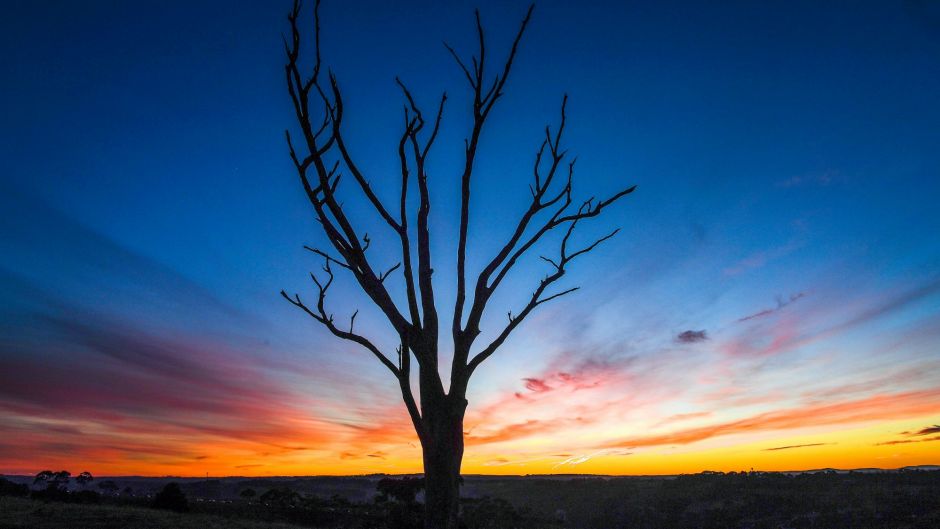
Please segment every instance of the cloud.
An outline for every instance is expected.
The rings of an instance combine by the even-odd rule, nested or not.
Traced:
[[[758,312],[738,319],[737,322],[742,322],[768,316],[780,310],[794,302],[806,296],[805,292],[800,292],[795,294],[791,294],[787,299],[778,296],[776,300],[776,307],[771,309],[765,309]]]
[[[361,445],[363,440],[348,428],[330,422],[323,403],[302,391],[296,391],[249,351],[243,351],[220,336],[196,336],[166,328],[158,334],[135,322],[115,320],[60,303],[54,315],[21,313],[20,319],[28,324],[17,335],[0,326],[0,422],[12,437],[0,451],[0,470],[29,472],[37,462],[55,467],[76,460],[87,461],[95,473],[132,471],[145,474],[190,473],[194,464],[216,473],[230,471],[237,465],[292,459],[299,453],[315,455],[306,445],[318,447],[316,454],[350,444]],[[371,429],[368,451],[388,441],[390,433]],[[374,409],[362,412],[374,422]],[[197,459],[208,452],[214,455],[211,459]],[[384,414],[390,420],[398,415]]]
[[[915,433],[911,434],[917,436],[922,436],[927,435],[936,434],[940,433],[940,425],[933,425],[924,428]]]
[[[792,241],[782,246],[755,252],[723,270],[726,276],[736,276],[752,270],[761,268],[767,264],[782,258],[788,255],[804,245],[799,241]]]
[[[883,395],[833,404],[817,404],[762,413],[742,419],[680,430],[662,434],[624,439],[609,446],[630,448],[669,445],[682,445],[694,443],[716,437],[764,431],[789,430],[817,426],[858,423],[869,421],[921,416],[934,412],[940,405],[940,387],[928,390]]]
[[[940,436],[924,438],[925,439],[912,438],[915,437],[922,437],[931,435],[940,434],[940,425],[933,425],[921,429],[915,432],[906,431],[899,433],[910,438],[908,439],[901,439],[877,443],[876,446],[891,445],[925,442],[935,441],[940,440]]]
[[[922,439],[909,439],[895,440],[878,443],[875,446],[893,445],[924,442],[940,441],[940,436],[935,436],[937,437],[933,437]]]
[[[516,423],[507,425],[487,434],[470,434],[466,436],[465,440],[468,445],[477,445],[502,442],[531,436],[557,430],[562,425],[558,422],[550,422],[535,420],[528,420],[521,423]]]
[[[556,464],[551,468],[554,470],[564,466],[575,466],[586,462],[597,457],[609,456],[613,455],[620,456],[628,456],[632,455],[632,452],[624,450],[618,450],[604,449],[588,454],[582,454],[574,456],[571,456]]]
[[[487,467],[494,466],[501,466],[516,465],[523,466],[530,463],[544,461],[550,457],[535,457],[520,459],[510,459],[503,457],[497,457],[486,461],[482,464]]]
[[[0,265],[0,283],[21,282],[40,295],[31,297],[21,289],[0,289],[4,304],[33,305],[36,297],[44,304],[47,312],[64,310],[63,304],[85,312],[100,313],[110,311],[120,314],[126,310],[133,310],[139,318],[158,318],[168,313],[178,315],[176,323],[183,324],[198,321],[198,327],[204,329],[212,322],[222,320],[240,326],[260,323],[243,312],[222,301],[206,288],[172,268],[79,222],[40,200],[0,186],[0,208],[6,213],[0,217],[0,233],[5,234],[0,243],[0,254],[7,256]]]
[[[817,186],[826,187],[837,181],[843,181],[845,178],[838,170],[828,170],[799,175],[795,175],[788,179],[777,182],[776,186],[782,188],[789,188],[803,186]]]
[[[705,330],[687,330],[678,334],[675,339],[677,342],[686,344],[702,342],[709,339]]]
[[[907,309],[910,305],[918,302],[940,291],[940,279],[932,279],[904,291],[884,294],[871,301],[862,309],[836,323],[813,329],[804,329],[816,320],[831,321],[831,317],[819,316],[815,318],[791,318],[773,322],[771,326],[751,326],[740,334],[722,345],[722,349],[731,356],[761,357],[774,355],[838,336],[842,333],[862,326],[885,316]],[[738,321],[753,319],[780,309],[764,311],[744,318]],[[790,301],[777,300],[785,306],[805,296],[793,295]]]
[[[533,392],[540,393],[551,391],[552,389],[543,379],[535,378],[524,378],[525,388]]]
[[[655,426],[661,426],[672,423],[701,418],[709,417],[713,415],[713,412],[707,411],[696,412],[677,414],[672,415],[658,422]]]
[[[791,445],[763,449],[763,451],[776,451],[793,449],[810,447],[823,446],[834,444],[835,443],[813,443],[809,444]]]

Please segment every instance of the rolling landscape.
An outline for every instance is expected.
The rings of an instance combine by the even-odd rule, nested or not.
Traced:
[[[940,468],[933,466],[896,469],[818,470],[791,472],[706,472],[694,475],[629,477],[582,475],[487,476],[465,475],[461,489],[463,526],[469,529],[498,528],[730,528],[782,528],[852,527],[865,528],[932,528],[940,521]],[[211,527],[420,528],[422,493],[391,494],[379,483],[417,481],[420,476],[368,476],[182,478],[113,477],[95,500],[56,502],[8,495],[0,499],[0,528],[39,527],[54,529],[76,526],[99,528],[140,527]],[[154,500],[168,483],[177,483],[188,501],[180,509],[154,507]],[[6,476],[8,482],[28,486],[35,480],[32,476]]]

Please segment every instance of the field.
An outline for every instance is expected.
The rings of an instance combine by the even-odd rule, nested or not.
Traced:
[[[0,529],[62,529],[66,528],[83,529],[224,529],[296,529],[300,526],[286,524],[228,518],[212,515],[192,513],[178,513],[133,506],[111,505],[88,505],[50,502],[46,503],[31,499],[0,497]]]
[[[940,527],[940,471],[914,471],[825,472],[792,474],[778,473],[711,473],[666,477],[598,477],[594,476],[508,477],[466,476],[463,490],[462,521],[468,529],[532,528],[573,529],[627,528],[632,529],[674,528],[805,529],[835,528],[914,529]],[[48,502],[16,497],[0,497],[0,529],[13,528],[164,528],[179,527],[286,528],[308,527],[321,528],[402,529],[420,527],[420,505],[410,499],[377,496],[376,486],[384,476],[353,477],[177,479],[189,503],[188,512],[178,513],[150,508],[154,494],[173,478],[113,478],[125,492],[101,496],[96,504]],[[257,495],[248,500],[240,494],[250,487]],[[28,478],[14,476],[13,481],[26,482]]]

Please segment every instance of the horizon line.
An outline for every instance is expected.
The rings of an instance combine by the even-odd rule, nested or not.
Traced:
[[[522,474],[497,474],[463,473],[459,475],[469,477],[489,477],[498,478],[529,477],[561,477],[570,476],[607,478],[630,477],[671,477],[706,474],[754,473],[779,474],[822,472],[826,471],[847,472],[870,470],[889,472],[896,472],[904,470],[940,470],[940,463],[934,464],[910,465],[893,468],[874,467],[840,468],[827,467],[798,470],[765,470],[755,469],[736,471],[722,471],[704,470],[692,473],[660,474],[609,474],[587,473],[544,473]],[[256,479],[299,478],[358,478],[378,476],[424,476],[422,472],[392,474],[388,473],[377,472],[364,474],[323,474],[252,476],[236,475],[212,476],[211,479],[229,479],[233,478]],[[210,479],[210,475],[200,476],[162,475],[103,475],[96,475],[94,479],[105,478],[135,478],[158,479],[174,478],[183,479]],[[0,473],[0,477],[33,477],[34,474]]]

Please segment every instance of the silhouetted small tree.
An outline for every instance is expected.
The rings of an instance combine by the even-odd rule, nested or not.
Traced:
[[[40,488],[32,493],[32,497],[46,501],[66,501],[68,496],[67,485],[71,475],[69,471],[63,470],[57,472],[49,470],[45,470],[36,474],[34,478],[34,485],[39,485]]]
[[[51,484],[58,488],[63,489],[67,489],[68,484],[71,476],[70,472],[65,470],[61,470],[54,473],[53,478],[52,476]]]
[[[385,528],[390,529],[414,529],[421,526],[423,515],[421,507],[416,501],[418,492],[425,488],[425,478],[404,477],[402,478],[383,478],[376,483],[376,489],[378,493],[375,499],[376,504],[384,506]]]
[[[184,512],[188,510],[188,500],[178,484],[174,482],[169,482],[163,488],[154,498],[152,505],[153,508],[170,510],[180,512]]]
[[[299,493],[290,488],[285,486],[271,488],[260,496],[260,500],[263,504],[279,507],[289,507],[298,505],[302,499]]]
[[[419,478],[405,477],[400,479],[392,478],[383,478],[377,482],[376,489],[379,494],[379,500],[383,502],[387,501],[391,498],[395,501],[406,504],[412,504],[416,503],[417,493],[425,488],[425,478]]]
[[[256,492],[254,489],[250,488],[246,488],[240,492],[240,496],[245,499],[250,503],[252,499],[256,496]]]
[[[55,474],[55,472],[48,470],[44,470],[37,473],[34,478],[33,485],[40,485],[43,489],[50,482]]]
[[[87,471],[82,471],[75,479],[76,482],[83,487],[87,486],[87,484],[94,480],[94,478],[91,473]]]
[[[119,490],[119,486],[112,480],[106,480],[98,483],[98,488],[107,493],[113,495]]]
[[[500,529],[514,527],[522,527],[523,518],[516,510],[510,502],[500,498],[482,497],[484,498],[465,500],[462,505],[461,523],[467,529]]]

